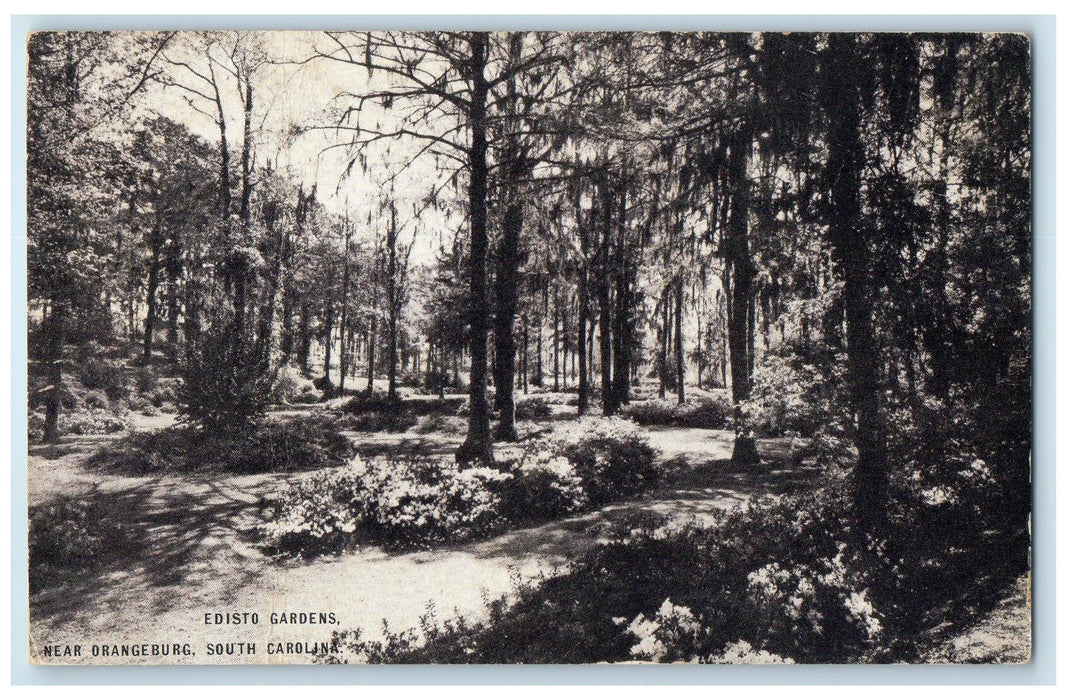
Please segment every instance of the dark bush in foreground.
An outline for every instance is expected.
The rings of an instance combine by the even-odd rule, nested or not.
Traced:
[[[99,555],[121,549],[128,538],[121,525],[106,517],[103,506],[93,504],[89,501],[71,498],[62,498],[50,503],[31,507],[29,511],[29,580],[31,593],[45,587],[52,576],[58,572],[90,568]]]
[[[196,345],[188,348],[180,369],[182,382],[178,390],[178,410],[184,421],[199,427],[205,432],[220,436],[235,433],[243,433],[265,415],[270,400],[271,380],[261,352],[250,339],[236,340],[232,322],[215,324],[203,332]]]
[[[511,466],[512,478],[504,484],[501,500],[501,512],[512,523],[529,523],[548,520],[577,512],[588,506],[588,498],[585,487],[573,466],[566,458],[536,447],[524,453],[518,461]]]
[[[246,434],[216,435],[187,426],[172,427],[157,431],[134,433],[103,448],[90,458],[90,466],[120,473],[145,474],[173,471],[182,472],[217,470],[235,473],[287,472],[313,470],[342,464],[352,453],[351,444],[340,434],[338,422],[320,414],[278,421],[267,421],[249,430]]]

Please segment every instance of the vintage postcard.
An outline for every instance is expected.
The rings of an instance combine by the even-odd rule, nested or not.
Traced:
[[[1010,33],[890,33],[458,31],[32,32],[26,43],[29,593],[31,661],[40,664],[156,664],[1027,663],[1031,657],[1031,65],[1029,37]]]

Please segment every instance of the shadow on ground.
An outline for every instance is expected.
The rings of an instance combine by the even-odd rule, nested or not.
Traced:
[[[261,493],[279,478],[269,475],[225,480],[190,477],[158,477],[124,481],[119,487],[95,488],[84,496],[102,520],[93,524],[103,532],[122,533],[91,559],[90,565],[75,572],[59,571],[57,581],[42,580],[41,590],[34,598],[34,613],[46,617],[61,617],[78,614],[87,600],[115,585],[123,587],[125,596],[132,596],[161,609],[173,604],[174,595],[186,600],[200,588],[215,590],[213,582],[226,580],[226,586],[234,589],[251,583],[256,571],[253,561],[265,559],[257,547],[256,527],[263,504]]]

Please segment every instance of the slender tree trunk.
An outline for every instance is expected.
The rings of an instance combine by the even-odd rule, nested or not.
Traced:
[[[144,323],[143,356],[143,362],[146,366],[150,363],[153,350],[155,325],[157,314],[157,308],[156,299],[158,290],[162,237],[162,213],[157,213],[156,223],[151,234],[151,257],[149,263],[146,291],[146,315]]]
[[[612,379],[612,342],[610,244],[612,227],[612,194],[606,183],[602,182],[601,192],[603,217],[599,255],[600,261],[599,269],[598,298],[600,321],[600,366],[603,415],[608,416],[615,414],[617,406],[614,395]],[[606,174],[601,177],[606,181]]]
[[[670,305],[670,288],[665,285],[661,302],[662,316],[660,327],[660,342],[658,362],[659,366],[659,374],[658,397],[665,400],[668,372],[669,374],[668,353],[670,317],[669,313]]]
[[[539,313],[538,317],[537,338],[537,347],[536,370],[534,384],[539,387],[543,387],[543,337],[542,333],[543,325],[543,318]]]
[[[702,302],[696,312],[697,330],[696,336],[697,344],[696,352],[697,364],[697,388],[702,390],[702,378],[704,362],[703,353],[703,346],[702,324],[701,319],[703,307]]]
[[[311,342],[310,323],[310,304],[306,299],[302,301],[299,328],[299,349],[298,358],[300,367],[305,374],[309,372],[310,368],[310,346]]]
[[[180,245],[178,241],[178,235],[173,233],[174,239],[167,249],[167,257],[166,266],[168,287],[167,288],[167,345],[168,360],[172,363],[176,363],[179,355],[179,327],[180,299],[179,295],[182,269]]]
[[[250,218],[250,207],[252,187],[251,178],[251,156],[253,144],[252,132],[253,90],[251,76],[245,76],[243,140],[241,156],[241,195],[239,215],[245,233],[247,234]]]
[[[558,392],[560,388],[559,375],[560,339],[560,307],[559,296],[558,292],[554,295],[553,318],[553,390]]]
[[[631,338],[632,321],[631,316],[632,288],[630,254],[627,244],[627,192],[624,185],[619,195],[618,218],[615,227],[618,233],[618,240],[614,250],[615,267],[613,276],[616,284],[613,341],[613,401],[616,407],[629,403],[630,390]]]
[[[49,384],[45,398],[45,417],[43,439],[44,443],[54,443],[60,438],[59,419],[62,408],[63,366],[63,350],[66,338],[66,313],[63,306],[53,302],[44,324],[47,350],[45,358],[47,375]]]
[[[682,279],[680,275],[676,281],[675,304],[675,333],[675,352],[677,391],[678,405],[685,404],[685,368],[684,346],[682,330],[684,291]]]
[[[341,343],[340,347],[338,393],[340,397],[344,395],[346,376],[348,369],[350,355],[346,335],[350,322],[348,310],[348,304],[350,280],[350,250],[351,240],[346,211],[343,232],[344,237],[343,256],[341,306],[340,331]]]
[[[369,334],[367,345],[368,359],[368,363],[366,393],[369,395],[373,393],[373,389],[375,369],[375,356],[377,332],[377,316],[373,315],[371,318]]]

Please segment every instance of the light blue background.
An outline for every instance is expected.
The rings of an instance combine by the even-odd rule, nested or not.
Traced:
[[[1050,684],[1055,682],[1055,241],[1055,16],[805,16],[801,15],[537,16],[436,15],[383,17],[314,15],[234,16],[56,16],[12,15],[12,182],[11,186],[12,382],[11,471],[12,519],[11,680],[13,684],[587,684]],[[757,667],[749,666],[606,666],[238,667],[43,667],[28,663],[26,436],[26,278],[25,255],[25,40],[29,31],[68,29],[222,29],[227,28],[258,29],[552,29],[878,31],[1016,31],[1031,34],[1033,63],[1033,228],[1034,336],[1033,426],[1034,640],[1032,664],[1013,666],[831,666]]]

